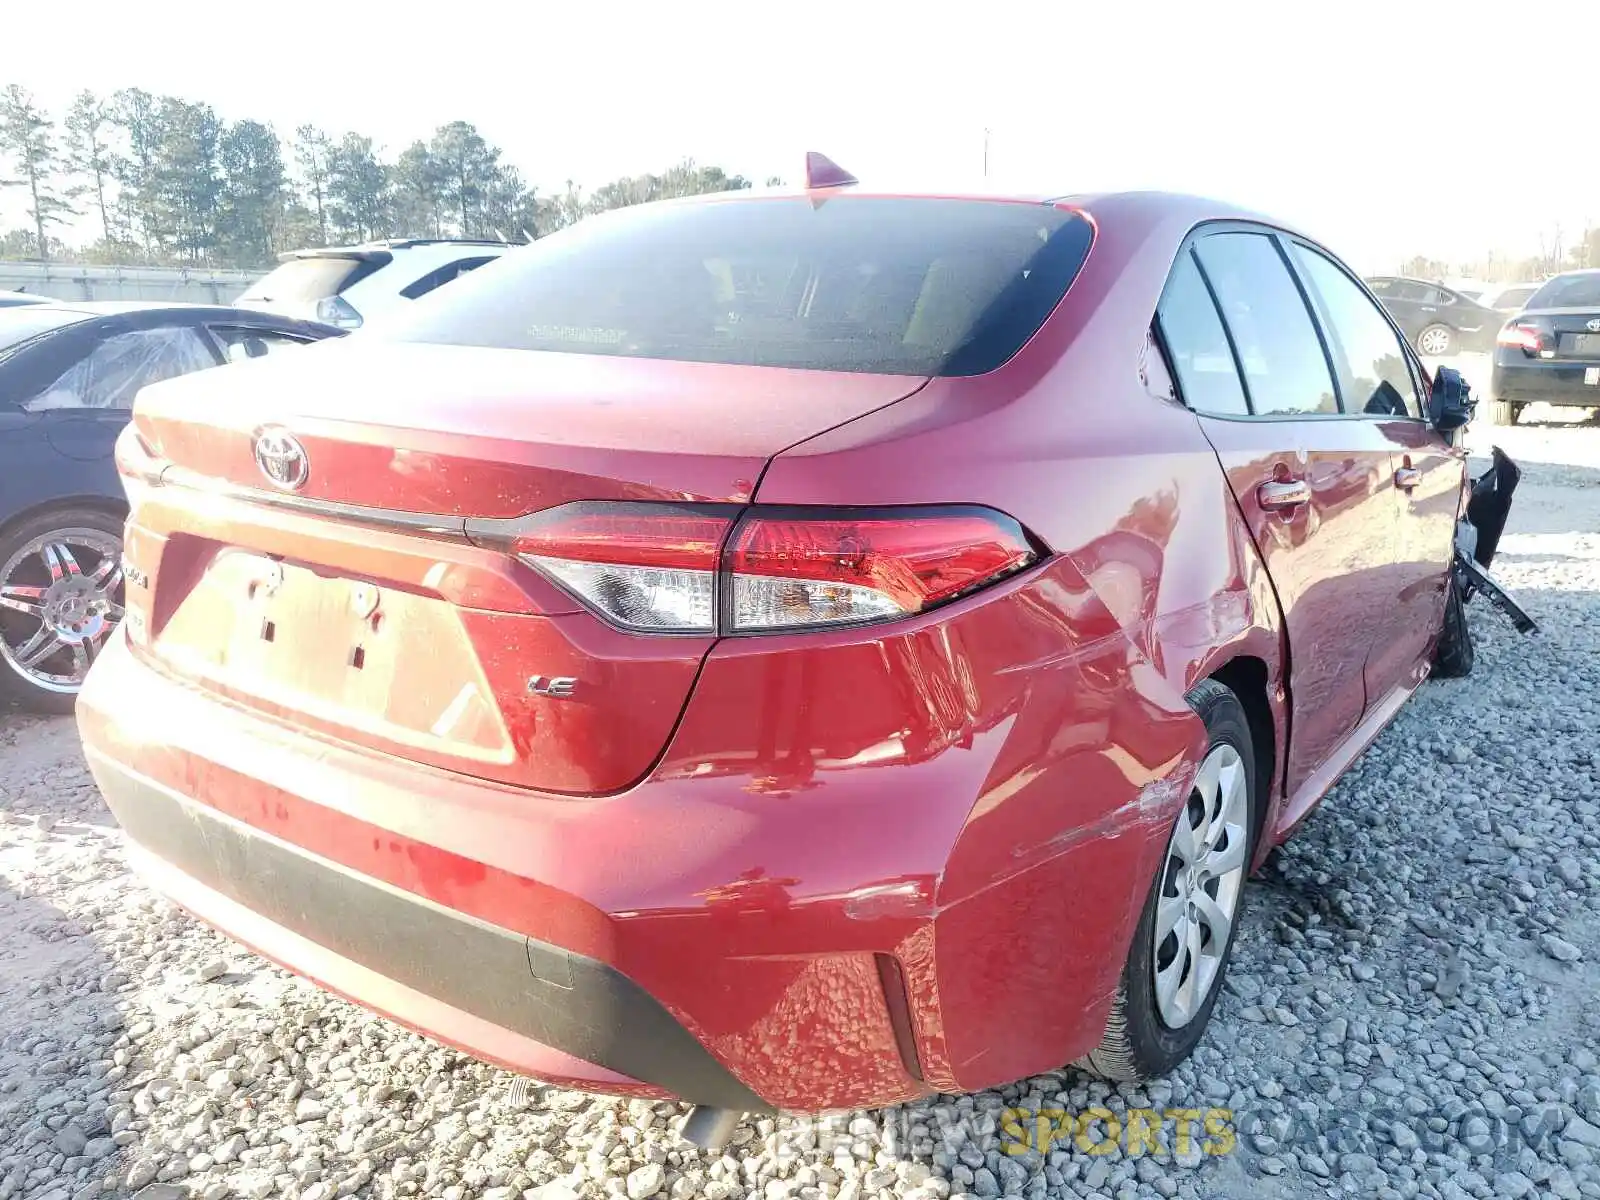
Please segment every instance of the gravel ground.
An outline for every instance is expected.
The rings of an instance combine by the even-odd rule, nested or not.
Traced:
[[[1120,1092],[1066,1070],[993,1092],[815,1120],[747,1121],[726,1154],[701,1154],[675,1140],[678,1106],[603,1099],[527,1085],[321,994],[200,927],[128,875],[120,839],[79,758],[71,722],[0,713],[0,1200],[51,1200],[136,1193],[150,1200],[343,1196],[627,1200],[942,1200],[958,1196],[1407,1197],[1600,1196],[1600,741],[1600,429],[1532,427],[1474,433],[1475,451],[1498,439],[1527,469],[1499,569],[1544,626],[1526,639],[1480,602],[1470,606],[1479,662],[1470,680],[1429,683],[1247,894],[1248,913],[1210,1038],[1170,1080]],[[1103,1109],[1095,1125],[1070,1125],[1075,1113]]]

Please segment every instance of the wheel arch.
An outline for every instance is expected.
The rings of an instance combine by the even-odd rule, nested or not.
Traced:
[[[101,494],[88,493],[53,497],[27,506],[12,513],[0,521],[0,539],[8,536],[14,529],[30,520],[56,510],[91,509],[120,520],[125,520],[128,514],[128,508],[125,502]]]
[[[1252,655],[1241,655],[1228,660],[1207,676],[1226,686],[1235,694],[1244,710],[1251,734],[1255,773],[1260,801],[1254,815],[1255,828],[1251,830],[1258,857],[1262,851],[1262,833],[1271,804],[1270,800],[1277,775],[1277,728],[1269,693],[1270,677],[1267,662]]]

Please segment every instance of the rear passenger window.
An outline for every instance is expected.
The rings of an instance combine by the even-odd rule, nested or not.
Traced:
[[[1249,412],[1226,334],[1210,295],[1190,253],[1185,253],[1177,262],[1162,297],[1158,311],[1161,332],[1186,404],[1198,412],[1223,415],[1243,415]]]
[[[1213,289],[1239,357],[1252,410],[1257,415],[1284,415],[1295,416],[1337,414],[1339,409],[1326,357],[1303,298],[1272,237],[1258,233],[1227,233],[1208,236],[1196,244],[1196,253]]]
[[[401,295],[409,299],[415,299],[436,289],[453,280],[494,260],[495,255],[458,260],[437,268],[401,289]]]
[[[1345,273],[1322,254],[1296,243],[1291,251],[1306,278],[1324,329],[1329,337],[1346,412],[1421,417],[1421,408],[1414,380],[1401,340],[1375,305]]]

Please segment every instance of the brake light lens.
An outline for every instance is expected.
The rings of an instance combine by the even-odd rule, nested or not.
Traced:
[[[520,526],[511,538],[513,553],[592,610],[622,628],[643,632],[693,634],[774,632],[867,623],[917,614],[996,582],[1031,565],[1040,556],[1020,525],[1002,513],[970,506],[854,511],[754,507],[740,510],[629,503],[577,503],[553,509]]]
[[[316,309],[316,319],[320,322],[345,329],[359,329],[364,323],[364,319],[358,310],[340,295],[319,299]]]
[[[513,548],[520,558],[615,624],[631,630],[672,633],[715,633],[717,556],[731,523],[730,517],[660,506],[623,504],[577,504],[549,510],[516,536]]]
[[[1513,321],[1506,323],[1497,336],[1497,344],[1501,346],[1520,348],[1526,353],[1533,354],[1545,350],[1544,331],[1538,327],[1530,324]]]
[[[758,507],[739,523],[726,562],[731,585],[729,632],[751,632],[874,621],[919,613],[1013,573],[1034,561],[1035,554],[1019,524],[1000,514],[975,510],[924,510],[911,513],[842,517],[763,515]]]

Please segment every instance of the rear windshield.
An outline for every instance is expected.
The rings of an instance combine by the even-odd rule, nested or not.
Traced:
[[[43,305],[9,307],[0,317],[0,355],[28,340],[43,333],[88,319],[90,314],[75,310]]]
[[[327,255],[317,255],[287,261],[252,286],[243,298],[272,302],[311,302],[338,295],[358,281],[379,268],[383,263],[372,259]]]
[[[965,200],[838,197],[815,201],[803,197],[645,206],[596,217],[505,256],[497,268],[459,281],[395,326],[388,336],[414,341],[837,371],[959,376],[984,373],[1004,363],[1034,334],[1076,277],[1092,240],[1091,226],[1082,216],[1043,204]]]
[[[1575,307],[1600,307],[1600,273],[1554,277],[1540,287],[1528,301],[1527,308],[1532,309]]]
[[[1537,290],[1533,287],[1521,287],[1504,290],[1495,300],[1496,306],[1503,308],[1524,306],[1529,297]]]

